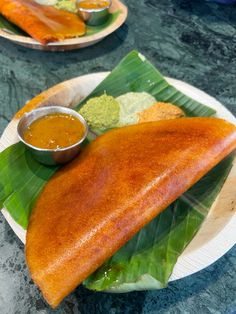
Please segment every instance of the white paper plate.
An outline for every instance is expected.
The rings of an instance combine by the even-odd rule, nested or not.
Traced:
[[[177,261],[173,272],[170,281],[176,280],[185,277],[203,269],[213,263],[227,252],[236,242],[236,164],[234,161],[234,165],[226,181],[222,190],[212,207],[209,214],[198,233]],[[91,74],[79,77],[59,84],[44,92],[25,105],[24,110],[28,110],[40,106],[51,104],[74,107],[77,104],[93,90],[109,73],[103,73]],[[220,103],[215,99],[198,89],[190,85],[178,80],[167,78],[167,81],[182,92],[196,100],[216,110],[218,116],[236,124],[236,118]],[[17,123],[22,111],[20,111],[9,124],[5,130],[0,140],[0,150],[4,149],[10,145],[18,141],[16,130]],[[24,244],[26,233],[11,217],[3,208],[2,212],[11,227]]]

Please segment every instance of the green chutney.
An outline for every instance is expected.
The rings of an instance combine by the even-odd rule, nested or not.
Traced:
[[[76,3],[76,1],[72,0],[57,0],[57,4],[56,2],[55,7],[58,9],[64,10],[75,13],[77,12]]]
[[[92,129],[100,129],[102,130],[116,127],[119,121],[119,116],[120,108],[119,104],[114,97],[104,94],[104,95],[97,97],[92,98],[86,102],[86,103],[79,111],[79,112],[84,118]]]

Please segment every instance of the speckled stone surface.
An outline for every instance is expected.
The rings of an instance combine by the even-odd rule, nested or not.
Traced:
[[[128,21],[120,30],[113,34],[97,45],[86,49],[63,53],[51,53],[28,50],[0,38],[0,132],[2,132],[14,113],[28,100],[43,90],[61,81],[84,74],[112,69],[126,53],[135,48],[144,54],[159,68],[164,75],[183,80],[200,88],[215,97],[236,114],[236,6],[223,6],[203,1],[171,0],[126,0],[130,10]],[[92,292],[80,287],[64,301],[58,309],[54,311],[49,308],[42,298],[38,290],[30,279],[25,263],[23,246],[11,230],[1,214],[0,217],[0,314],[26,314],[71,313],[92,314],[96,313],[129,314],[140,313],[144,314],[165,313],[226,313],[231,314],[236,312],[236,251],[235,247],[223,257],[205,270],[179,281],[171,283],[168,288],[160,291],[140,292],[125,294],[109,294]]]

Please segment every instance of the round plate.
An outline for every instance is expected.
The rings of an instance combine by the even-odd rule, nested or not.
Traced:
[[[236,198],[235,188],[236,184],[236,164],[234,161],[234,165],[221,191],[213,205],[208,216],[202,226],[200,230],[183,253],[179,258],[170,279],[171,281],[185,277],[194,273],[208,266],[223,255],[235,244],[236,216],[235,210]],[[32,99],[16,114],[5,130],[0,140],[0,151],[18,141],[16,129],[19,118],[27,111],[29,111],[36,107],[48,105],[57,105],[73,107],[88,95],[109,73],[101,73],[86,75],[64,82],[53,87]],[[187,95],[198,101],[211,107],[217,111],[217,116],[236,124],[236,118],[221,104],[215,99],[196,88],[181,81],[175,80],[170,78],[166,78],[169,83]],[[25,239],[26,231],[21,228],[11,217],[6,210],[2,209],[2,213],[18,237],[25,243]]]
[[[113,13],[119,10],[120,13],[116,20],[106,28],[100,32],[93,35],[79,37],[53,43],[47,45],[43,45],[30,37],[20,35],[16,35],[2,29],[0,29],[0,36],[5,38],[19,45],[29,48],[48,51],[65,51],[87,47],[92,45],[98,42],[118,29],[125,21],[127,17],[128,13],[128,8],[122,3],[118,0],[113,0],[111,5],[110,12]]]

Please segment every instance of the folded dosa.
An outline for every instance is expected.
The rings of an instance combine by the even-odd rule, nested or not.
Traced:
[[[18,26],[32,37],[44,45],[48,43],[84,35],[85,33],[85,23],[75,14],[65,11],[57,9],[51,6],[44,6],[37,3],[32,0],[0,0],[0,13],[10,21]]]
[[[32,213],[27,233],[26,248],[26,255],[27,263],[33,279],[40,288],[44,296],[50,305],[54,307],[58,305],[60,301],[110,257],[145,225],[196,182],[236,147],[236,127],[224,120],[213,118],[184,118],[180,119],[145,123],[112,130],[89,144],[78,158],[57,172],[53,178],[48,182],[38,199]]]

